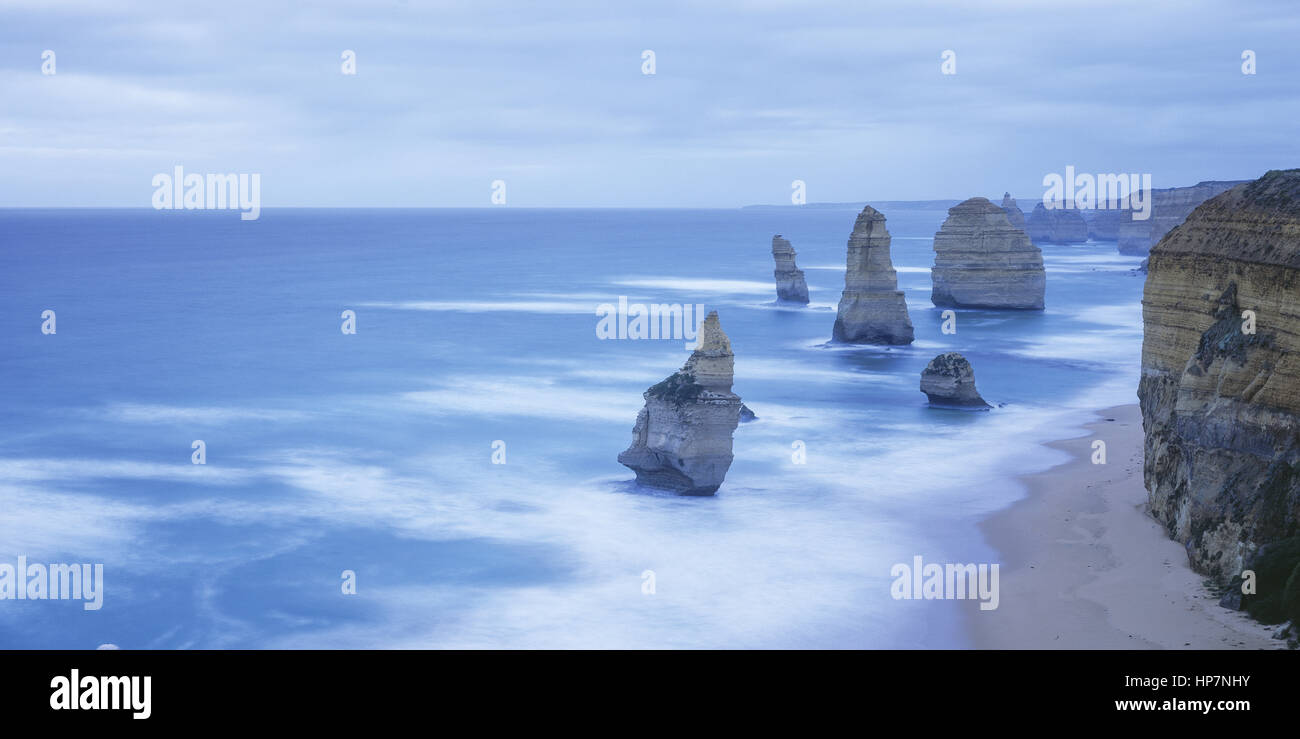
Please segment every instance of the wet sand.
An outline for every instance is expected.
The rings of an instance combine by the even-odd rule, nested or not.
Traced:
[[[1101,410],[1085,436],[1047,444],[1072,455],[1070,461],[1043,473],[1020,478],[1030,491],[1027,497],[981,523],[986,539],[1001,554],[1000,605],[995,611],[979,611],[973,603],[966,616],[973,647],[988,649],[1180,649],[1279,649],[1285,643],[1270,637],[1275,628],[1257,624],[1243,614],[1220,607],[1201,576],[1191,571],[1182,545],[1167,538],[1162,526],[1146,513],[1146,493],[1142,479],[1142,427],[1137,404]],[[1106,441],[1107,464],[1092,464],[1093,440]]]

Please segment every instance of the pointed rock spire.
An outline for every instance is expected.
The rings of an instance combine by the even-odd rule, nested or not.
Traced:
[[[891,236],[886,228],[884,215],[868,204],[858,216],[848,242],[845,283],[833,331],[833,339],[843,342],[898,345],[911,344],[914,334],[903,293],[897,289],[897,275],[890,258]]]
[[[618,461],[634,471],[640,484],[672,490],[689,495],[712,495],[721,484],[732,461],[733,434],[739,423],[742,405],[740,397],[731,392],[734,366],[734,357],[729,339],[721,327],[717,312],[709,312],[701,328],[697,347],[680,370],[644,392],[645,405],[636,418],[631,446],[619,455]]]
[[[796,253],[790,241],[778,234],[772,238],[772,252],[775,263],[775,276],[777,296],[779,301],[805,304],[809,302],[808,290],[803,271],[798,269],[795,262]]]

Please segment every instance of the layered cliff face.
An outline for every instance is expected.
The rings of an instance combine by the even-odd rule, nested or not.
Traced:
[[[1024,214],[1019,207],[1015,199],[1010,196],[1009,192],[1005,192],[1001,207],[1005,212],[1011,225],[1018,229],[1024,231],[1026,226],[1026,220]]]
[[[1040,201],[1027,218],[1025,230],[1034,243],[1068,244],[1086,242],[1088,237],[1088,227],[1080,211],[1072,206],[1061,206],[1049,209]]]
[[[735,357],[715,311],[709,313],[700,330],[697,348],[680,370],[644,392],[645,405],[638,415],[634,426],[632,445],[618,456],[618,461],[635,471],[638,483],[691,495],[712,495],[721,485],[732,461],[733,434],[739,423],[742,405],[740,397],[731,392]]]
[[[1190,187],[1160,189],[1150,191],[1151,204],[1146,220],[1132,220],[1132,212],[1120,223],[1118,235],[1118,248],[1121,253],[1136,256],[1143,256],[1172,229],[1183,222],[1195,208],[1205,201],[1247,181],[1206,181]]]
[[[1046,279],[1041,250],[1033,245],[1025,233],[1011,224],[1004,209],[981,197],[975,197],[954,206],[934,239],[935,261],[932,271],[932,301],[936,306],[1005,309],[1043,309]]]
[[[858,216],[848,242],[845,284],[833,330],[833,339],[844,342],[897,345],[910,344],[914,338],[914,330],[908,314],[903,292],[897,289],[897,276],[890,257],[891,238],[885,226],[885,216],[870,206],[866,206]]]
[[[797,268],[795,261],[796,252],[789,241],[778,234],[772,238],[772,252],[775,263],[774,272],[778,301],[807,304],[809,300],[808,291],[803,271]]]
[[[1186,549],[1194,568],[1225,581],[1238,575],[1251,554],[1262,545],[1300,533],[1300,170],[1275,171],[1205,202],[1151,250],[1143,301],[1144,339],[1139,393],[1146,435],[1144,473],[1152,513]]]
[[[920,389],[927,397],[931,405],[967,409],[984,409],[990,407],[976,390],[973,369],[967,359],[961,353],[950,352],[934,357],[921,374]]]

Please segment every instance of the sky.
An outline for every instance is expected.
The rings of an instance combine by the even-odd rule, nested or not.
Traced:
[[[1041,197],[1048,173],[1150,173],[1157,189],[1212,179],[1252,179],[1271,169],[1300,166],[1295,134],[1300,114],[1300,9],[1293,0],[1067,1],[1051,0],[786,2],[782,0],[491,2],[225,0],[219,3],[72,0],[1,0],[0,25],[0,207],[149,207],[156,173],[259,173],[263,207],[492,207],[493,182],[505,182],[505,207],[734,207],[759,203],[790,204],[793,181],[803,181],[808,202],[985,197]],[[344,50],[355,52],[356,75],[342,74]],[[1256,74],[1242,74],[1244,50],[1255,52]],[[943,74],[944,51],[953,51],[956,74]],[[54,75],[42,71],[44,51],[54,51]],[[644,74],[645,50],[654,51],[654,74]]]

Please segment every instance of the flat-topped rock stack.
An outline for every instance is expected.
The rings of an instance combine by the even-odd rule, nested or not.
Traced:
[[[897,276],[890,257],[891,238],[885,225],[885,216],[868,204],[859,214],[848,242],[845,283],[833,330],[834,340],[843,342],[894,345],[910,344],[914,338],[914,330],[908,314],[904,294],[897,287]]]
[[[949,215],[934,239],[935,262],[932,271],[932,302],[938,307],[1043,310],[1046,279],[1041,250],[1032,244],[1024,231],[1013,226],[1004,209],[980,196],[965,201],[949,209]]]
[[[775,263],[774,275],[778,300],[782,302],[807,304],[809,300],[808,290],[803,271],[797,268],[795,261],[796,253],[790,241],[778,234],[772,238],[772,253]]]
[[[690,495],[711,495],[720,487],[733,459],[733,434],[739,423],[742,406],[740,397],[731,393],[735,357],[715,311],[709,313],[700,330],[698,346],[681,369],[643,393],[645,404],[635,420],[632,445],[618,456],[618,461],[635,471],[638,483]]]
[[[1040,201],[1027,218],[1025,230],[1033,243],[1069,244],[1086,242],[1088,238],[1088,226],[1080,211],[1071,204],[1054,203],[1054,208],[1048,208]]]

